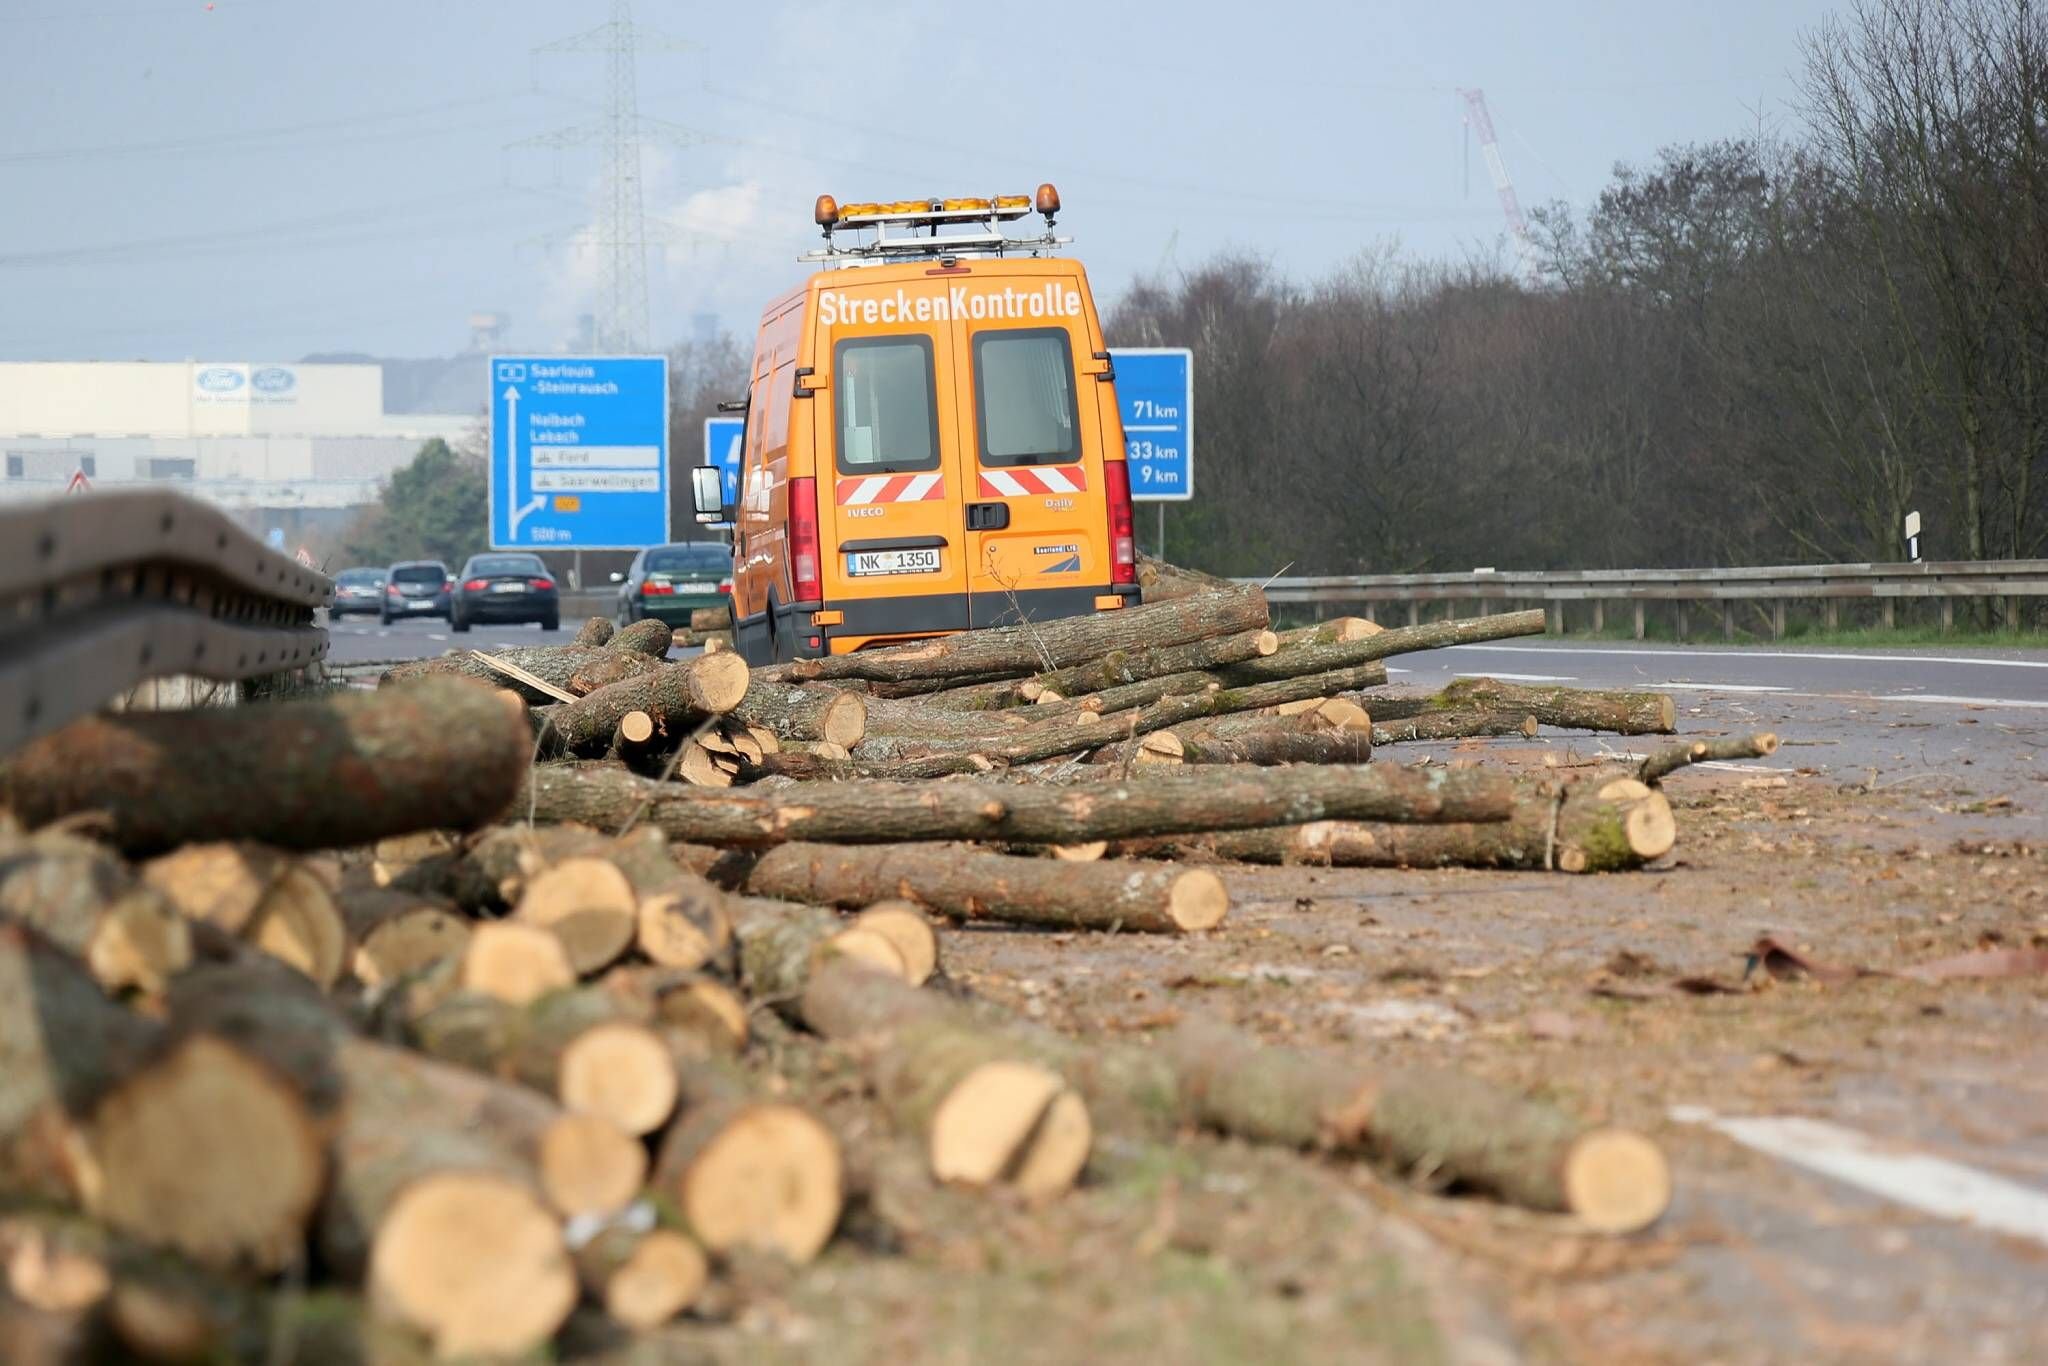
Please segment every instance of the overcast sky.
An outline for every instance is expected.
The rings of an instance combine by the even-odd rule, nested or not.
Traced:
[[[637,65],[640,111],[709,140],[647,151],[645,208],[676,241],[649,254],[651,314],[658,345],[687,336],[700,312],[747,337],[762,302],[802,277],[793,257],[812,243],[811,199],[1026,193],[1042,178],[1060,186],[1069,231],[1106,307],[1136,275],[1248,248],[1305,279],[1386,242],[1421,257],[1501,250],[1503,219],[1474,146],[1468,187],[1459,86],[1483,88],[1523,204],[1591,201],[1616,161],[1648,159],[1658,147],[1792,121],[1799,35],[1837,5],[1818,0],[1720,0],[1716,3],[1211,3],[1206,0],[999,5],[636,0],[638,23],[690,46],[644,46]],[[576,236],[591,220],[602,149],[533,150],[508,145],[597,117],[607,94],[602,55],[534,55],[534,48],[607,20],[607,0],[71,0],[0,0],[6,78],[0,81],[0,359],[290,360],[322,350],[425,357],[461,350],[472,311],[509,313],[516,347],[558,348],[590,305],[597,262]]]

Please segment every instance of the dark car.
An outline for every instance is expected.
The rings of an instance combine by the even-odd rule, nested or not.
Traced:
[[[619,585],[616,616],[621,625],[652,617],[675,627],[687,627],[693,610],[729,606],[733,563],[730,546],[720,543],[684,543],[650,547],[638,553],[626,573],[611,576]]]
[[[450,617],[452,583],[445,565],[439,561],[410,561],[394,564],[385,572],[386,582],[380,608],[380,619],[386,626],[396,619],[421,616]]]
[[[381,614],[385,582],[385,570],[371,567],[357,567],[343,570],[335,576],[335,588],[329,611],[331,620],[353,613]]]
[[[454,590],[450,618],[452,630],[465,633],[476,623],[538,623],[545,631],[556,631],[560,625],[560,603],[557,585],[543,562],[535,555],[498,553],[474,555],[465,563]]]

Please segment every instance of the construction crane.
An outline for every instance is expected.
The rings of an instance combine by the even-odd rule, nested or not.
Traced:
[[[1466,107],[1465,122],[1468,139],[1475,131],[1515,247],[1524,280],[1532,288],[1542,283],[1539,259],[1515,190],[1501,154],[1483,91],[1477,88],[1466,88],[1459,91]]]

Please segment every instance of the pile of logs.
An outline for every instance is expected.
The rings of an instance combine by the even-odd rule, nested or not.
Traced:
[[[1356,1155],[1614,1232],[1642,1229],[1664,1211],[1670,1179],[1656,1146],[1459,1074],[1374,1073],[1199,1020],[1152,1044],[1089,1045],[1041,1031],[943,984],[943,927],[967,921],[1170,935],[1228,932],[1229,862],[1619,871],[1663,856],[1677,833],[1658,776],[1729,747],[1696,746],[1636,773],[1600,769],[1521,781],[1479,765],[1393,760],[1412,741],[1532,735],[1540,725],[1646,735],[1673,730],[1670,699],[1463,680],[1428,696],[1387,690],[1385,659],[1412,651],[1541,632],[1537,611],[1391,630],[1350,619],[1276,633],[1258,590],[1189,577],[1126,610],[752,669],[728,648],[673,662],[668,627],[591,621],[569,646],[450,656],[391,669],[379,689],[188,713],[115,713],[76,723],[0,761],[0,1354],[244,1359],[287,1334],[365,1358],[518,1354],[543,1347],[581,1303],[632,1330],[731,1306],[713,1293],[728,1259],[765,1252],[803,1265],[830,1244],[849,1193],[847,1138],[754,1040],[827,1050],[856,1067],[884,1131],[916,1146],[933,1180],[1052,1199],[1082,1176],[1099,1134],[1210,1131],[1327,1154]]]

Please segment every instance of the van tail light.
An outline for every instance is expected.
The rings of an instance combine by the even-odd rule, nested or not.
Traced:
[[[819,525],[815,477],[791,478],[788,488],[788,521],[791,546],[792,588],[794,599],[799,602],[822,602]]]
[[[465,591],[473,593],[483,592],[488,586],[487,581],[481,578],[466,580],[462,585]]]
[[[1135,555],[1134,518],[1127,463],[1120,460],[1104,461],[1105,482],[1112,555],[1112,584],[1133,584],[1137,582]]]
[[[544,591],[556,588],[553,580],[548,578],[536,578],[529,581],[532,590]]]

